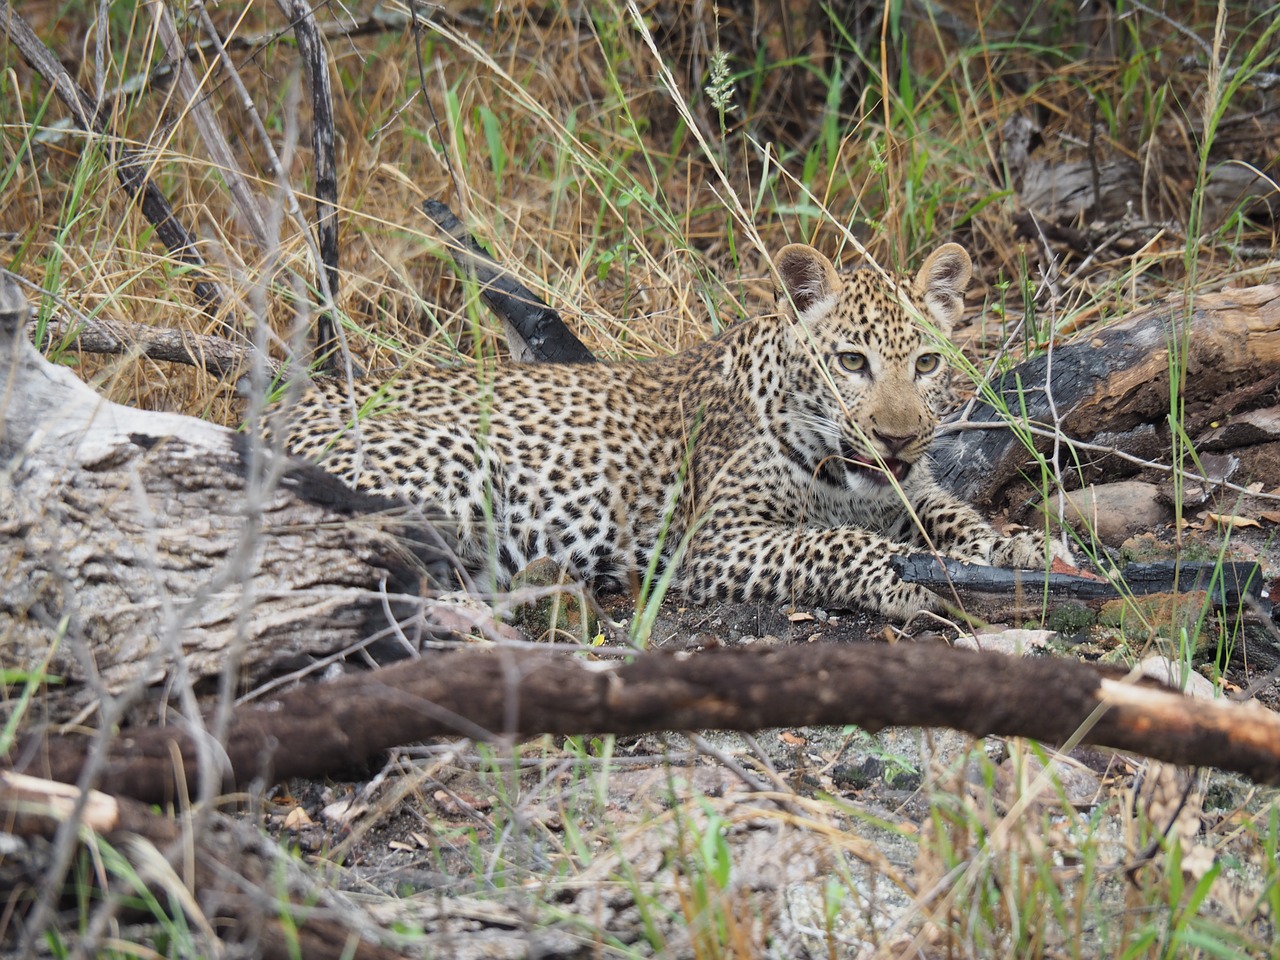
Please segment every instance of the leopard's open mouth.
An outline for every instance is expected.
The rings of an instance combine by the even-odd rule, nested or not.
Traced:
[[[841,444],[842,456],[849,468],[854,469],[874,482],[884,485],[890,484],[890,475],[900,484],[911,470],[912,464],[895,458],[883,458],[882,464],[866,456],[860,455],[849,443],[845,442]]]

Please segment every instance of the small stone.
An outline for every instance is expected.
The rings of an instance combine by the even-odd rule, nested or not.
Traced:
[[[1032,807],[1038,810],[1052,809],[1058,805],[1060,795],[1074,808],[1084,810],[1091,808],[1097,803],[1103,792],[1101,779],[1088,768],[1061,755],[1051,754],[1049,760],[1049,775],[1061,790],[1061,795],[1056,787],[1050,786],[1039,794]],[[1019,761],[1010,756],[999,765],[997,777],[998,785],[1011,790],[1019,773],[1028,786],[1044,772],[1046,766],[1036,755],[1024,754]]]
[[[534,642],[565,642],[589,645],[600,631],[599,621],[587,597],[585,588],[550,558],[541,558],[531,563],[513,577],[509,595],[516,604],[510,617],[511,622]]]
[[[1139,670],[1143,676],[1156,679],[1176,689],[1181,689],[1186,695],[1199,699],[1213,700],[1217,698],[1217,691],[1212,682],[1192,669],[1183,661],[1175,661],[1165,656],[1155,655],[1146,658],[1139,663]]]
[[[1137,481],[1119,481],[1113,483],[1094,485],[1066,494],[1065,517],[1069,525],[1083,536],[1092,536],[1102,543],[1113,546],[1136,534],[1149,531],[1169,520],[1169,510],[1159,499],[1159,489],[1156,485]]]
[[[999,632],[957,636],[952,645],[959,648],[1003,653],[1011,656],[1021,656],[1033,650],[1045,648],[1057,634],[1051,630],[1021,629],[1008,629]]]

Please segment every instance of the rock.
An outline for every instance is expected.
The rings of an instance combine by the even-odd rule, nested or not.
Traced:
[[[1154,655],[1143,659],[1139,664],[1139,670],[1143,676],[1154,678],[1175,688],[1182,689],[1186,695],[1201,699],[1216,699],[1218,694],[1214,684],[1202,675],[1190,669],[1185,662],[1172,660],[1166,656]]]
[[[509,596],[515,606],[509,620],[532,641],[589,643],[601,632],[598,619],[583,586],[552,560],[544,557],[532,562],[513,577]]]
[[[1172,507],[1180,500],[1183,511],[1189,511],[1207,505],[1216,494],[1226,493],[1219,485],[1233,479],[1241,466],[1240,458],[1232,454],[1200,453],[1193,468],[1203,473],[1208,482],[1197,482],[1184,477],[1182,483],[1176,485],[1171,477],[1166,477],[1159,485],[1161,502]]]
[[[1101,779],[1089,769],[1061,754],[1050,754],[1049,772],[1052,782],[1031,805],[1035,811],[1056,810],[1062,797],[1073,807],[1080,810],[1090,809],[1098,802],[1103,793]],[[997,771],[997,786],[1008,796],[1021,797],[1026,788],[1019,783],[1030,784],[1044,772],[1045,764],[1037,757],[1028,752],[1017,759],[1011,756],[1002,761]]]
[[[1051,630],[1021,629],[1008,629],[997,632],[972,635],[960,635],[953,642],[953,646],[966,649],[1000,652],[1012,656],[1021,656],[1033,649],[1043,649],[1056,636],[1056,632]]]
[[[1152,529],[1169,520],[1168,508],[1158,500],[1159,488],[1155,485],[1138,481],[1119,481],[1106,484],[1092,485],[1084,489],[1068,493],[1065,515],[1068,525],[1088,538],[1091,532],[1098,541],[1111,546],[1118,545],[1129,537]]]

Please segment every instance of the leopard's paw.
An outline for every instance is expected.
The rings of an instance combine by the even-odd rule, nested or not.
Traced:
[[[997,541],[992,550],[991,559],[994,566],[1029,569],[1042,568],[1046,565],[1046,553],[1050,560],[1057,559],[1073,567],[1076,565],[1070,550],[1059,540],[1055,538],[1046,544],[1045,538],[1040,531],[1026,531]]]

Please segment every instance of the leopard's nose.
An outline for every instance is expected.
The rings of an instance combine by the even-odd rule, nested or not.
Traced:
[[[873,435],[887,450],[891,455],[895,455],[919,438],[919,434],[913,433],[900,435],[883,432],[879,430],[873,430]]]

